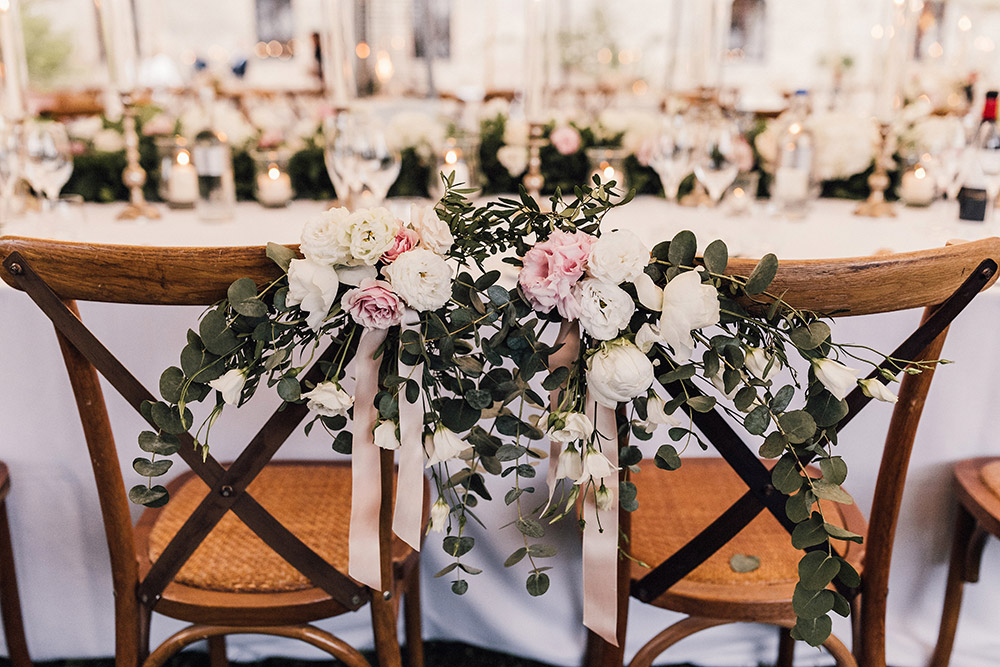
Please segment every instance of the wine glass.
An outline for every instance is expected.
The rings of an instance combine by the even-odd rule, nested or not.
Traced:
[[[6,119],[0,118],[0,228],[7,224],[14,211],[14,200],[16,187],[22,175],[21,145],[22,131],[22,126],[18,123]]]
[[[358,203],[359,199],[377,205],[382,203],[399,174],[401,166],[400,152],[389,149],[380,124],[370,115],[351,112],[341,112],[327,125],[325,158],[327,168],[339,197],[347,202],[349,207]]]
[[[62,124],[51,121],[32,121],[26,124],[24,141],[25,149],[24,175],[35,192],[44,195],[43,209],[47,211],[51,209],[62,188],[69,179],[73,169],[70,142],[65,128]]]
[[[734,181],[739,173],[741,136],[734,122],[722,116],[708,122],[702,134],[702,138],[698,145],[694,165],[694,172],[697,179],[706,189],[713,204],[717,204],[727,189]]]
[[[660,134],[657,139],[649,164],[659,176],[667,201],[675,202],[680,184],[692,171],[695,142],[689,120],[680,114],[675,114],[665,120]]]

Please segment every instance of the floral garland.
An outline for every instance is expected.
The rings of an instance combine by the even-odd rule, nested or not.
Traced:
[[[609,198],[606,185],[578,189],[572,202],[555,195],[546,211],[525,194],[475,207],[452,184],[436,207],[414,207],[405,225],[384,209],[333,209],[305,223],[299,251],[271,244],[267,253],[285,273],[260,289],[245,277],[232,285],[227,298],[206,313],[181,354],[180,366],[167,369],[159,381],[163,400],[145,412],[157,429],[140,434],[139,443],[153,457],[137,459],[135,469],[150,480],[131,489],[132,500],[156,507],[168,501],[166,488],[152,483],[171,463],[155,458],[177,451],[177,435],[196,426],[189,405],[214,394],[215,405],[192,435],[207,452],[211,427],[225,406],[245,404],[264,382],[286,402],[307,403],[311,416],[306,428],[326,430],[337,452],[353,454],[355,475],[381,449],[398,449],[400,470],[394,531],[417,549],[420,545],[420,507],[424,468],[429,468],[437,492],[427,531],[446,534],[441,545],[455,560],[436,576],[452,576],[451,590],[462,595],[479,570],[469,563],[476,541],[469,531],[478,502],[492,500],[484,475],[506,477],[511,485],[504,497],[524,544],[506,559],[508,568],[527,563],[526,590],[540,596],[550,585],[544,560],[556,554],[555,546],[544,541],[547,523],[573,514],[581,500],[584,538],[585,624],[614,642],[614,589],[605,572],[617,562],[617,507],[633,512],[639,502],[633,482],[618,480],[620,466],[638,474],[642,453],[636,444],[619,448],[614,410],[622,411],[636,441],[650,441],[664,425],[670,442],[656,448],[655,466],[675,470],[687,445],[707,446],[693,429],[692,414],[720,408],[760,441],[760,456],[777,460],[771,473],[775,489],[788,496],[787,515],[797,525],[791,539],[795,548],[814,548],[800,561],[794,636],[817,646],[831,633],[830,611],[847,616],[848,601],[829,586],[835,578],[850,588],[859,585],[858,573],[832,548],[830,541],[862,539],[826,521],[819,501],[852,502],[842,487],[848,467],[833,451],[837,423],[847,415],[846,395],[858,384],[859,371],[847,364],[891,365],[878,379],[859,380],[866,394],[882,401],[896,401],[887,385],[899,372],[916,373],[931,364],[889,359],[867,348],[833,342],[830,327],[818,314],[795,309],[766,291],[777,270],[777,258],[767,254],[748,277],[727,275],[728,254],[723,241],[712,241],[697,260],[695,235],[684,231],[650,249],[629,231],[599,229],[606,212],[632,198]],[[352,516],[350,575],[378,588],[378,572],[365,572],[361,558],[372,546],[361,521]],[[548,500],[540,507],[528,506],[538,468],[548,458]],[[517,285],[501,286],[501,271],[483,267],[491,257],[518,267]],[[304,371],[325,347],[321,382],[304,382]],[[795,354],[810,364],[805,378],[790,363]],[[802,465],[809,458],[819,462],[820,477]],[[343,385],[356,377],[353,395]],[[550,440],[548,457],[538,444]]]

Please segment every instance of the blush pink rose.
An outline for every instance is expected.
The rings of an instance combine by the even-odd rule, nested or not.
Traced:
[[[561,155],[569,155],[577,152],[581,145],[581,137],[578,131],[574,128],[568,125],[564,125],[554,128],[550,135],[550,142]]]
[[[398,324],[402,321],[405,307],[402,301],[392,289],[391,285],[387,282],[368,278],[362,281],[359,286],[345,293],[342,299],[342,306],[356,322],[366,328],[385,329]]]
[[[567,233],[557,230],[545,241],[536,245],[525,254],[518,281],[525,296],[534,309],[546,313],[555,308],[564,319],[573,320],[579,316],[580,306],[573,294],[573,287],[584,274],[594,237],[582,232]]]
[[[418,232],[416,230],[406,227],[401,227],[394,238],[392,243],[389,247],[383,254],[381,258],[386,264],[391,263],[397,259],[401,254],[408,251],[417,246],[420,239]]]

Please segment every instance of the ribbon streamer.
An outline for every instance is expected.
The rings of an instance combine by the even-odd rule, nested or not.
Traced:
[[[380,565],[379,516],[381,501],[380,457],[378,448],[375,444],[373,434],[377,413],[373,404],[378,388],[378,373],[380,360],[371,358],[386,337],[386,329],[365,329],[360,339],[355,358],[356,387],[355,392],[353,429],[351,513],[349,535],[349,576],[377,591],[383,590]]]
[[[583,534],[583,590],[584,603],[583,624],[613,646],[618,646],[617,633],[617,574],[619,525],[618,506],[619,485],[617,472],[604,480],[610,494],[611,504],[607,510],[598,510],[594,491],[585,493],[583,501],[583,516],[585,523]],[[614,410],[596,403],[588,392],[586,402],[588,415],[592,418],[596,428],[601,451],[616,469],[619,463],[616,419]]]
[[[550,373],[561,367],[570,367],[579,355],[580,345],[579,322],[562,320],[560,326],[555,343],[564,345],[551,355],[548,362],[548,369]],[[543,514],[551,504],[555,490],[558,461],[562,447],[561,443],[550,442],[550,449],[546,481],[549,492],[548,502],[542,512]],[[550,406],[553,411],[559,410],[557,405],[559,389],[550,392]]]
[[[398,401],[399,411],[400,442],[396,497],[393,519],[393,532],[415,550],[419,551],[421,542],[423,517],[424,455],[422,440],[424,409],[420,392],[414,402],[406,401],[405,390],[400,392]],[[399,362],[399,376],[413,378],[421,388],[423,364],[419,363],[412,367]],[[419,313],[407,308],[401,331],[417,330],[419,325]]]

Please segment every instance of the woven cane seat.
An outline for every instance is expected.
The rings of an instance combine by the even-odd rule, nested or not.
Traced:
[[[347,465],[278,464],[266,467],[249,486],[249,493],[280,522],[327,561],[343,572],[347,572],[351,469]],[[205,590],[262,593],[297,591],[313,587],[309,580],[269,547],[232,512],[227,513],[174,577],[176,582]],[[208,487],[193,475],[171,494],[170,502],[161,510],[150,532],[148,547],[149,559],[154,562],[208,492]]]

